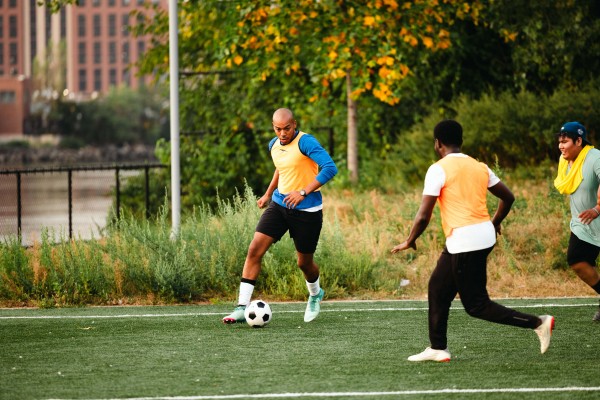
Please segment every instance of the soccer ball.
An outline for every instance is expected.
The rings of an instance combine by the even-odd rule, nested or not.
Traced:
[[[272,318],[272,312],[270,306],[265,302],[261,300],[254,300],[246,307],[244,315],[247,323],[251,326],[256,328],[264,326],[270,322]]]

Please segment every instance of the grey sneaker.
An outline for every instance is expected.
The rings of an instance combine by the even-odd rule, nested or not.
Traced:
[[[309,296],[309,298],[306,309],[304,317],[304,322],[309,322],[315,319],[319,315],[320,309],[320,304],[324,296],[325,291],[321,288],[318,294],[313,296]]]
[[[539,338],[541,347],[541,354],[545,353],[549,346],[552,333],[555,325],[555,320],[553,316],[548,315],[539,316],[543,323],[539,327],[535,329],[535,331]]]
[[[592,321],[596,322],[600,322],[600,306],[599,309],[594,316],[592,320]]]
[[[240,322],[245,322],[245,316],[244,314],[246,306],[244,305],[238,305],[231,314],[230,314],[223,318],[223,323],[228,324],[232,324]]]
[[[423,361],[450,362],[451,358],[451,355],[447,348],[443,350],[438,350],[427,347],[424,351],[418,354],[414,355],[408,357],[408,361],[418,362]]]

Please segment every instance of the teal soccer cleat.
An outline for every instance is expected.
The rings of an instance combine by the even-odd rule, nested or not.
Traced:
[[[230,314],[223,318],[223,323],[228,324],[232,324],[236,323],[245,322],[246,321],[244,313],[245,311],[246,306],[242,305],[238,305],[231,314]]]
[[[319,315],[320,309],[320,304],[324,296],[324,290],[320,289],[319,293],[313,296],[309,296],[309,300],[308,301],[307,306],[304,317],[304,322],[309,322],[315,319]]]

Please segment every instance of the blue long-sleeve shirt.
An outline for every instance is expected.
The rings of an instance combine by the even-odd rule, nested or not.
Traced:
[[[315,162],[318,166],[319,171],[315,177],[316,180],[323,185],[333,178],[338,172],[336,165],[330,156],[314,136],[305,133],[299,138],[298,147],[301,153]],[[299,210],[306,209],[315,209],[322,206],[322,196],[320,191],[314,191],[306,196],[306,198],[295,208]],[[288,193],[280,193],[279,189],[275,189],[271,199],[281,206],[286,207],[283,201]],[[269,151],[271,151],[278,138],[276,137],[269,142]]]

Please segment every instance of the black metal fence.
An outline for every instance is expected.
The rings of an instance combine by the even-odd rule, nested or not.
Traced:
[[[20,168],[0,170],[0,237],[16,233],[22,241],[25,231],[23,222],[26,218],[29,231],[39,231],[46,226],[67,227],[69,239],[74,237],[74,222],[79,214],[91,213],[97,218],[107,217],[113,205],[116,216],[121,213],[122,182],[132,176],[144,174],[144,193],[145,215],[149,218],[150,202],[150,169],[166,168],[163,164],[154,163],[101,166],[73,166],[42,168]],[[104,222],[93,221],[88,224],[100,224]]]

